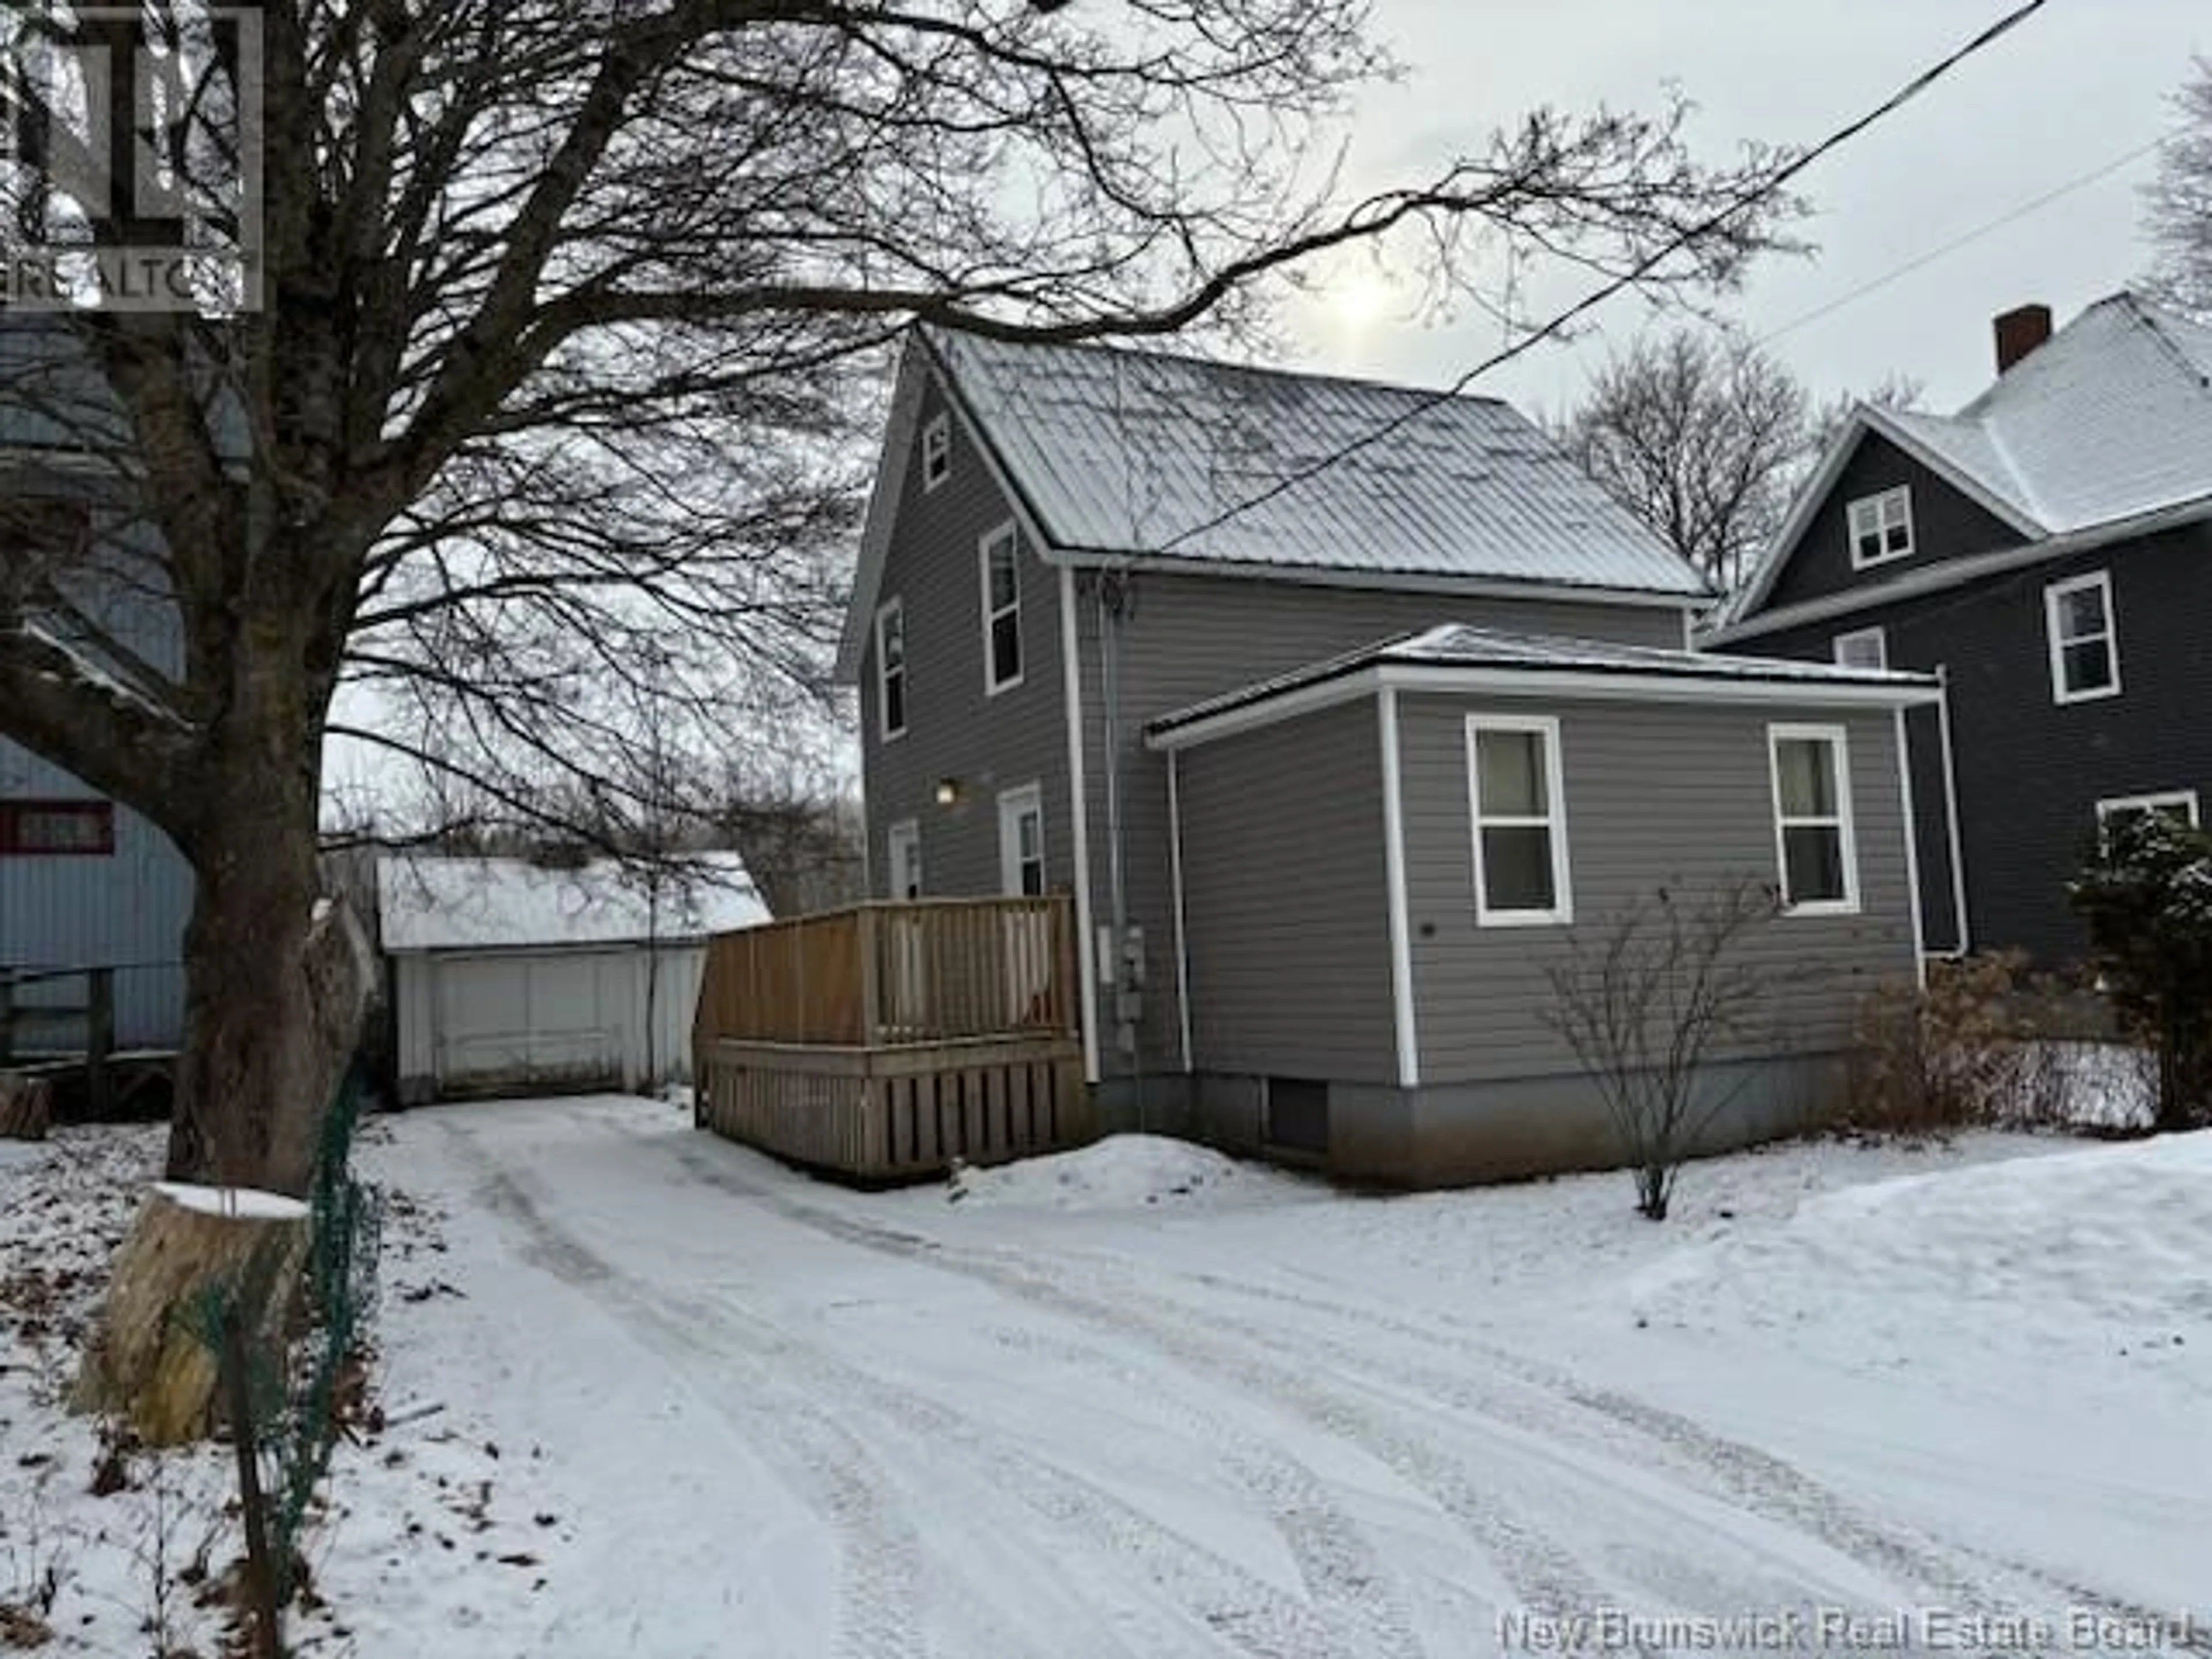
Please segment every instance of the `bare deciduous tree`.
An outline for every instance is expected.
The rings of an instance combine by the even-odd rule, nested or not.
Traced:
[[[1666,1219],[1676,1177],[1704,1133],[1739,1091],[1712,1086],[1706,1067],[1717,1045],[1757,1036],[1773,987],[1771,976],[1744,959],[1743,946],[1779,912],[1771,883],[1747,878],[1689,892],[1662,886],[1651,899],[1638,898],[1607,923],[1576,938],[1568,962],[1547,970],[1554,999],[1544,1018],[1562,1036],[1601,1094],[1635,1180],[1639,1214],[1655,1221]]]
[[[1789,368],[1743,333],[1732,329],[1683,327],[1662,336],[1644,336],[1611,356],[1595,374],[1583,400],[1559,424],[1559,434],[1571,455],[1723,593],[1735,590],[1780,526],[1811,466],[1859,403],[1902,409],[1917,402],[1921,387],[1908,378],[1892,376],[1868,394],[1818,405]]]
[[[1577,460],[1667,541],[1720,592],[1733,591],[1785,513],[1811,437],[1813,411],[1806,389],[1784,366],[1739,332],[1684,328],[1660,337],[1644,337],[1610,357],[1593,377],[1587,396],[1565,421],[1561,434]]]
[[[2160,299],[2200,317],[2212,318],[2212,57],[2194,58],[2191,78],[2172,95],[2172,103],[2180,120],[2177,131],[2161,148],[2156,173],[2144,190],[2143,231],[2156,252],[2146,284]]]
[[[1388,64],[1364,35],[1364,0],[1163,0],[1136,9],[981,0],[269,0],[253,7],[263,190],[257,309],[221,283],[192,310],[67,312],[44,393],[143,536],[92,575],[39,561],[11,572],[0,633],[0,730],[154,820],[197,872],[173,1170],[295,1191],[306,1179],[318,1107],[302,954],[315,899],[318,792],[327,741],[342,736],[455,776],[482,811],[525,811],[546,776],[604,781],[629,738],[620,713],[647,641],[669,651],[664,694],[682,702],[702,745],[748,712],[728,700],[811,683],[834,616],[855,507],[850,439],[872,419],[884,347],[911,319],[1051,342],[1159,335],[1254,314],[1274,276],[1332,251],[1393,238],[1464,291],[1482,292],[1504,242],[1665,292],[1731,283],[1787,211],[1767,153],[1709,167],[1686,144],[1680,104],[1653,116],[1535,112],[1430,177],[1350,202],[1335,182],[1331,118]],[[246,83],[234,56],[159,140],[161,167],[214,235],[239,220],[226,118]],[[130,245],[138,226],[70,194],[80,169],[26,170],[4,168],[0,236],[77,234],[94,251]],[[174,610],[182,649],[171,662],[104,623],[98,594],[118,584]],[[34,76],[9,78],[0,118],[46,117],[64,151],[70,117]],[[145,0],[144,27],[164,40],[205,19],[199,0]],[[21,8],[3,25],[65,38],[88,27],[65,10]],[[19,374],[3,389],[19,404],[40,389]]]

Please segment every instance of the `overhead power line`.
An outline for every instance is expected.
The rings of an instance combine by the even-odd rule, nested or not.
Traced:
[[[1759,343],[1769,343],[1870,295],[1965,247],[2118,172],[2163,147],[2174,135],[2165,133],[2085,173],[2070,179],[1859,286],[1759,336]]]
[[[1468,368],[1448,386],[1428,394],[1364,434],[1291,471],[1262,490],[1176,534],[1155,550],[1164,553],[1220,526],[1341,464],[1463,392],[1475,380],[1549,340],[1646,276],[1683,248],[1727,226],[1732,220],[1770,198],[1812,167],[1915,100],[1965,62],[1992,46],[2045,7],[2050,0],[2024,0],[1954,51],[1915,76],[1885,100],[1834,131],[1759,184],[1674,236],[1619,276],[1536,328]]]

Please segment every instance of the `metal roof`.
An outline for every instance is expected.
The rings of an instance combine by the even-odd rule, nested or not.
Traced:
[[[1759,569],[1730,611],[1729,629],[1754,617],[1862,437],[1869,430],[1891,440],[2015,526],[2030,543],[2051,542],[2212,498],[2212,329],[2126,292],[2093,304],[1954,416],[1860,408],[1832,446]],[[1886,583],[1911,576],[1885,572]]]
[[[1649,687],[1652,702],[1667,701],[1667,684],[1803,688],[1808,703],[1818,703],[1823,692],[1895,692],[1897,702],[1915,702],[1936,692],[1938,680],[1925,673],[1852,668],[1828,663],[1671,649],[1564,636],[1526,634],[1450,623],[1391,639],[1224,694],[1155,719],[1146,726],[1147,733],[1164,734],[1232,709],[1261,704],[1291,692],[1375,668],[1461,669],[1534,675],[1591,677],[1592,684],[1611,678]]]
[[[1117,348],[1012,343],[932,327],[923,336],[1048,539],[1064,552],[1185,559],[1199,564],[1489,580],[1698,597],[1706,592],[1692,569],[1516,410],[1496,400]]]

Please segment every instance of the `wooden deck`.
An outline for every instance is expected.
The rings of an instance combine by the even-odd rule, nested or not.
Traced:
[[[870,1182],[927,1178],[959,1161],[982,1164],[1079,1145],[1093,1133],[1082,1068],[1074,929],[1069,901],[1058,897],[872,904],[723,935],[711,940],[694,1031],[698,1121],[720,1133],[798,1163]]]

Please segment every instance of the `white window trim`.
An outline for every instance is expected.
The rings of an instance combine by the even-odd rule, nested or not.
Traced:
[[[1019,555],[1020,543],[1014,522],[1009,520],[984,533],[978,544],[984,684],[987,696],[996,696],[1021,686],[1025,678],[1028,660],[1027,642],[1022,620],[1022,581]],[[1021,660],[1018,672],[1002,681],[995,678],[996,665],[993,630],[1000,618],[1012,616]],[[991,556],[993,547],[1002,540],[1012,547],[1014,598],[1011,605],[994,611],[992,606]]]
[[[921,876],[915,884],[916,897],[927,892],[927,867],[920,819],[911,817],[892,822],[886,829],[886,861],[890,867],[889,895],[895,902],[905,902],[908,896],[904,889],[904,872],[899,854],[902,843],[910,843],[915,851],[915,861]]]
[[[922,484],[925,494],[934,491],[950,479],[951,472],[950,414],[941,413],[927,422],[922,429],[921,447]]]
[[[1917,528],[1913,516],[1911,486],[1900,485],[1849,501],[1846,510],[1846,525],[1852,568],[1861,570],[1911,557],[1917,550]],[[1892,504],[1900,505],[1905,542],[1903,548],[1892,551],[1883,544],[1874,556],[1863,556],[1861,550],[1863,537],[1860,526],[1863,517],[1871,517],[1876,542],[1886,544]]]
[[[1037,821],[1038,861],[1041,868],[1040,893],[1049,892],[1049,864],[1045,832],[1044,796],[1041,781],[1033,781],[1003,791],[998,795],[1001,889],[1006,897],[1022,896],[1018,884],[1020,865],[1018,839],[1009,843],[1006,834],[1010,816],[1018,823],[1018,816],[1033,809]]]
[[[910,678],[903,627],[902,599],[896,596],[884,602],[877,611],[875,623],[875,654],[878,738],[887,743],[903,736],[911,723]],[[902,682],[902,723],[895,729],[890,725],[887,689],[890,678],[885,650],[886,623],[895,616],[899,623],[902,643],[902,655],[898,671]]]
[[[1570,925],[1574,918],[1559,719],[1553,716],[1476,714],[1467,716],[1465,742],[1477,927],[1509,927]],[[1488,901],[1482,831],[1486,823],[1504,827],[1533,827],[1540,822],[1547,825],[1555,894],[1555,905],[1545,910],[1493,909]],[[1547,814],[1543,820],[1512,816],[1486,817],[1481,804],[1478,745],[1480,733],[1486,731],[1534,733],[1541,738],[1546,772]]]
[[[2193,828],[2202,828],[2198,795],[2197,791],[2191,789],[2160,792],[2139,795],[2103,799],[2095,802],[2095,812],[2100,829],[2115,812],[2125,811],[2151,811],[2175,806],[2185,807],[2188,823]]]
[[[1778,887],[1784,915],[1816,917],[1860,914],[1861,896],[1847,732],[1844,726],[1830,724],[1774,723],[1768,726],[1771,793],[1777,858]],[[1779,745],[1791,740],[1821,741],[1832,745],[1837,807],[1834,823],[1838,830],[1844,891],[1841,899],[1789,902],[1786,829],[1792,823],[1826,825],[1826,818],[1784,818],[1779,764]]]
[[[1834,636],[1832,647],[1832,659],[1839,665],[1850,665],[1844,647],[1850,643],[1870,639],[1875,642],[1879,660],[1871,665],[1875,669],[1887,671],[1888,665],[1885,627],[1876,625],[1848,631]]]
[[[2122,681],[2116,611],[2108,571],[2100,570],[2048,585],[2045,590],[2047,647],[2054,703],[2061,705],[2095,701],[2120,695]],[[2108,685],[2081,691],[2069,690],[2065,683],[2063,645],[2081,643],[2096,637],[2105,641],[2112,676]],[[2062,641],[2060,630],[2062,601],[2071,593],[2095,588],[2101,595],[2105,627],[2102,634]]]

